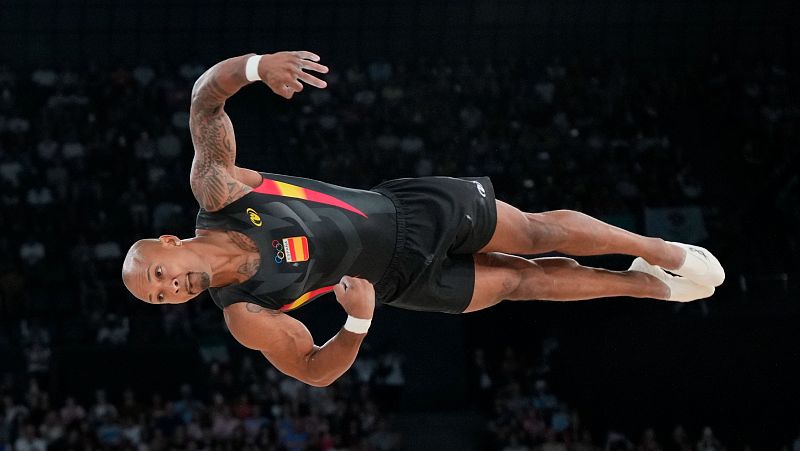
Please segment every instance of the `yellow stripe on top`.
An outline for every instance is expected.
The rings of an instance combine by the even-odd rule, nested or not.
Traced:
[[[278,181],[274,181],[275,184],[280,192],[283,196],[303,199],[307,199],[306,192],[305,188],[290,184]]]
[[[290,311],[300,307],[301,306],[317,297],[329,292],[333,291],[334,285],[324,287],[308,292],[304,294],[294,301],[288,304],[286,304],[279,309],[281,311]]]
[[[300,199],[330,205],[350,211],[366,218],[368,216],[353,206],[334,197],[320,192],[275,180],[264,178],[261,184],[252,191],[259,193]]]

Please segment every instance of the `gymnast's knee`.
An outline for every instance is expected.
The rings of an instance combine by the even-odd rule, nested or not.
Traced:
[[[520,265],[512,274],[506,287],[507,288],[506,299],[514,301],[515,300],[547,299],[549,286],[551,286],[550,278],[545,269],[535,261],[528,260],[525,265]]]

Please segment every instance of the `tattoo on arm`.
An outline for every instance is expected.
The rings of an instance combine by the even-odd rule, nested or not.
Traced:
[[[208,211],[216,211],[245,195],[251,189],[236,179],[233,172],[236,153],[235,135],[230,119],[223,109],[225,101],[231,94],[226,92],[218,83],[214,74],[209,71],[200,78],[194,87],[190,117],[190,127],[195,153],[191,171],[190,182],[192,190],[200,205]]]
[[[253,313],[259,313],[266,310],[270,310],[255,304],[251,303],[246,303],[245,307],[248,312]]]
[[[235,159],[235,141],[232,125],[228,116],[221,109],[215,112],[201,111],[193,113],[190,119],[190,125],[195,152],[191,173],[191,186],[196,198],[202,207],[209,211],[215,211],[241,197],[249,191],[249,187],[236,180],[232,173]]]
[[[218,81],[213,69],[203,74],[196,82],[192,94],[192,110],[199,112],[205,112],[213,115],[221,112],[225,102],[233,93],[225,90]]]

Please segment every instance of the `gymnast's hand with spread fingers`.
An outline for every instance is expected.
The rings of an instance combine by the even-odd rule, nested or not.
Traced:
[[[320,57],[312,52],[304,51],[285,51],[272,54],[266,54],[261,57],[258,66],[258,74],[261,79],[274,93],[290,100],[294,94],[303,90],[303,85],[301,81],[318,88],[328,87],[326,82],[303,71],[307,69],[324,74],[328,72],[328,67],[318,63]]]
[[[342,305],[347,314],[356,318],[365,319],[372,319],[375,306],[375,293],[373,285],[366,280],[355,277],[344,276],[334,288],[334,292],[338,302]]]

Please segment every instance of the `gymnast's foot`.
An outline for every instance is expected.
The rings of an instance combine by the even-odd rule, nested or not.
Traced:
[[[686,278],[698,284],[713,287],[721,285],[725,278],[725,273],[723,268],[717,258],[705,248],[697,246],[675,242],[667,242],[684,249],[686,255],[683,263],[678,269],[667,269],[672,273]]]
[[[703,285],[696,283],[688,278],[673,276],[667,273],[660,267],[648,264],[643,258],[639,257],[634,260],[629,270],[641,272],[651,275],[664,283],[670,290],[670,296],[664,300],[680,302],[686,302],[709,297],[714,294],[715,288],[711,286]]]

